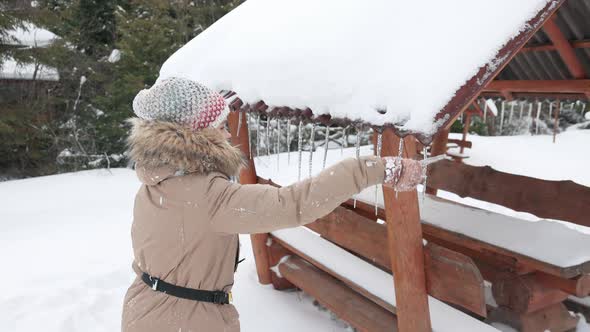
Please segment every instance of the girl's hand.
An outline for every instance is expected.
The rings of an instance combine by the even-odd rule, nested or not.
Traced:
[[[385,185],[391,186],[397,191],[410,191],[416,188],[417,185],[422,182],[425,175],[425,167],[423,166],[423,162],[414,160],[397,157],[383,157],[382,159],[386,167]]]

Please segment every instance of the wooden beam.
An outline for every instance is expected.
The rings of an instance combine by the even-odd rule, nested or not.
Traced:
[[[486,317],[484,287],[484,281],[475,263],[467,256],[430,242],[425,248],[425,265],[428,294],[443,301],[457,305],[481,316]],[[391,273],[391,259],[388,252],[382,249],[387,246],[388,240],[385,225],[377,223],[343,207],[339,207],[328,215],[306,226],[326,239],[360,256],[370,263],[377,266]]]
[[[395,307],[388,302],[385,301],[379,297],[368,291],[363,287],[351,281],[344,276],[338,274],[334,271],[330,269],[312,257],[298,250],[286,242],[277,237],[273,237],[271,233],[271,239],[275,241],[286,249],[293,253],[297,256],[302,258],[316,267],[321,270],[338,280],[345,284],[352,289],[366,298],[390,312],[395,314],[397,311]],[[280,264],[279,266],[279,272],[280,270]]]
[[[583,94],[590,92],[590,80],[586,79],[581,79],[577,80],[495,80],[489,83],[481,92],[494,92],[509,91],[513,93],[517,92],[534,93],[560,93]]]
[[[544,51],[556,51],[557,49],[555,45],[551,44],[544,44],[540,45],[536,45],[526,46],[522,48],[520,52]],[[580,41],[576,40],[574,41],[568,41],[568,44],[570,44],[572,48],[576,49],[577,48],[590,48],[590,40],[582,40]]]
[[[541,218],[563,220],[585,226],[590,227],[590,219],[585,211],[590,204],[590,188],[568,180],[564,181],[553,181],[512,174],[498,171],[488,166],[480,167],[468,165],[460,165],[447,161],[441,161],[429,167],[428,181],[433,187],[452,192],[462,197],[469,197],[504,206],[517,211],[532,213]]]
[[[358,294],[340,282],[301,259],[296,257],[290,257],[285,264],[279,264],[279,270],[282,275],[298,287],[315,298],[320,303],[338,316],[352,325],[357,331],[370,332],[398,332],[396,318],[393,314],[378,306],[364,297]]]
[[[449,137],[450,128],[446,128],[441,130],[435,135],[431,148],[431,155],[434,156],[442,155],[446,154],[447,150],[447,145],[449,140],[448,135]],[[427,182],[426,193],[433,195],[436,195],[437,190],[436,187],[431,187],[429,182]]]
[[[488,322],[499,322],[512,327],[521,332],[532,332],[547,331],[562,332],[574,330],[578,321],[578,317],[571,315],[562,303],[558,303],[549,307],[530,313],[517,313],[503,307],[499,307],[491,311]]]
[[[585,71],[580,61],[576,55],[574,49],[559,28],[555,21],[555,16],[552,16],[547,20],[543,26],[544,31],[553,43],[562,59],[568,68],[573,77],[577,79],[581,79],[586,77]]]
[[[525,275],[523,276],[506,274],[504,278],[500,278],[494,281],[492,287],[492,291],[497,304],[518,313],[529,313],[563,302],[568,296],[568,294],[556,288],[548,288],[537,280],[534,274]]]
[[[270,245],[267,246],[268,250],[269,264],[271,268],[277,266],[285,256],[290,256],[293,254],[275,241],[269,238]],[[296,287],[286,279],[280,276],[277,272],[278,270],[273,269],[271,272],[272,282],[275,289],[280,290],[291,289]]]
[[[516,99],[540,100],[547,99],[577,100],[590,100],[590,90],[587,95],[586,93],[559,93],[537,92],[524,92],[510,93],[511,97],[510,99],[506,99],[506,96],[499,92],[487,91],[488,92],[483,92],[479,95],[484,98],[504,98],[508,101]]]
[[[240,184],[253,184],[257,183],[257,177],[253,159],[249,158],[250,154],[250,148],[248,136],[248,129],[246,113],[234,109],[228,116],[228,123],[232,136],[231,141],[234,146],[238,146],[243,153],[248,159],[247,164],[247,168],[243,169],[240,174]],[[251,239],[253,252],[255,259],[259,282],[262,284],[270,284],[272,280],[266,243],[268,239],[268,233],[261,234],[252,234]],[[240,136],[237,135],[240,115],[242,118],[240,130]]]
[[[391,262],[396,287],[395,292],[397,300],[398,325],[401,331],[426,332],[432,331],[427,293],[426,276],[424,265],[424,257],[417,191],[403,192],[396,193],[393,188],[384,185],[383,190],[387,223],[387,230]],[[395,136],[391,128],[386,128],[383,134],[382,156],[398,156],[399,137]],[[415,139],[411,136],[404,139],[404,151],[406,156],[411,158],[416,154]]]
[[[535,277],[538,282],[542,284],[546,287],[559,289],[569,294],[582,298],[590,295],[590,274],[585,274],[573,279],[566,279],[555,277],[555,276],[539,272],[535,273]]]

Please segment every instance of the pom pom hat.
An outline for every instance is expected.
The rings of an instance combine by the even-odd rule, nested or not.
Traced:
[[[141,90],[134,99],[133,104],[133,111],[140,118],[147,120],[159,120],[172,122],[190,126],[193,130],[197,130],[209,127],[217,128],[226,118],[229,113],[229,108],[224,99],[220,94],[199,83],[187,79],[175,77],[171,77],[157,83],[149,89]]]

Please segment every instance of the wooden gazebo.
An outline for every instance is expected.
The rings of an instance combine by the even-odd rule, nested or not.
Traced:
[[[452,45],[433,56],[417,56],[422,63],[392,64],[385,55],[395,49],[407,52],[420,44],[396,30],[396,20],[416,21],[421,4],[411,3],[396,6],[387,1],[340,3],[336,2],[250,0],[234,10],[173,55],[162,67],[161,77],[182,76],[198,80],[225,93],[233,110],[229,120],[234,142],[249,156],[249,167],[239,176],[242,184],[276,184],[257,175],[251,149],[251,117],[266,119],[267,139],[272,117],[280,134],[281,121],[299,123],[299,147],[302,124],[325,126],[326,138],[331,127],[373,128],[376,154],[416,156],[418,144],[431,145],[431,155],[445,154],[449,126],[479,97],[496,92],[505,97],[522,93],[516,88],[524,83],[498,83],[492,80],[502,72],[507,81],[515,78],[505,69],[546,22],[550,22],[563,0],[499,1],[497,9],[485,9],[492,15],[506,13],[502,33],[491,30],[491,23],[468,27],[470,36],[481,36],[483,52],[464,58],[465,68],[457,65],[457,75],[413,79],[406,66],[419,65],[442,72],[469,49],[469,40],[463,40],[461,18],[481,13],[477,4],[468,3],[456,8],[444,4],[432,10],[420,24],[435,29],[443,17],[450,25],[447,31]],[[590,189],[571,183],[542,183],[526,177],[510,178],[486,168],[458,169],[457,163],[443,162],[430,170],[426,201],[420,204],[417,192],[397,193],[384,186],[379,201],[372,206],[363,193],[306,227],[318,234],[313,234],[301,228],[251,236],[259,280],[278,289],[297,287],[309,293],[339,316],[361,331],[494,331],[493,327],[481,322],[484,318],[509,324],[525,331],[564,331],[575,326],[577,319],[570,317],[562,303],[567,294],[586,296],[590,291],[590,252],[574,257],[540,257],[495,239],[480,238],[462,223],[455,223],[455,214],[465,216],[459,219],[483,220],[509,227],[514,221],[494,218],[479,210],[445,202],[433,196],[439,188],[465,196],[473,196],[535,213],[542,217],[557,218],[590,225],[585,216],[549,213],[537,204],[575,193],[581,198],[574,204],[590,204]],[[341,271],[342,264],[322,258],[329,253],[335,257],[343,257],[359,271],[365,271],[373,277],[369,283],[394,282],[394,290],[388,292],[367,284],[367,279]],[[482,189],[478,178],[489,179],[515,189],[510,197],[505,192]],[[498,307],[490,312],[484,294],[484,280],[492,282]],[[352,19],[359,19],[373,29],[356,36],[347,29]],[[426,78],[441,80],[425,91],[418,88]],[[572,237],[569,244],[574,250],[589,237]],[[438,97],[412,106],[412,99],[430,95]],[[366,41],[382,41],[392,36],[394,40],[385,46],[372,44]],[[545,190],[525,193],[520,188],[526,187]],[[347,75],[356,75],[364,80],[344,80]],[[356,42],[372,50],[358,52]],[[387,88],[382,84],[391,84],[402,92]],[[394,101],[388,94],[389,90],[398,97]],[[368,75],[364,72],[383,68]],[[305,25],[309,31],[299,31]]]

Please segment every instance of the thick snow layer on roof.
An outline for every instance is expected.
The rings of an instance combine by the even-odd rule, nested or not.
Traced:
[[[550,0],[497,0],[492,7],[488,2],[461,0],[433,1],[349,0],[248,0],[195,38],[169,58],[161,69],[160,78],[179,76],[193,79],[219,90],[233,90],[247,103],[263,100],[270,106],[286,106],[294,108],[311,108],[316,115],[328,113],[334,117],[365,121],[377,125],[386,123],[403,124],[404,129],[426,133],[435,131],[434,117],[451,99],[459,88],[487,63],[493,63],[499,49],[527,26],[526,22],[537,14]],[[384,115],[376,110],[388,110]]]
[[[0,62],[0,79],[40,80],[45,81],[59,81],[59,74],[56,68],[39,65],[36,69],[36,65],[32,63],[19,63],[11,58],[6,58]]]
[[[19,27],[15,29],[7,31],[8,35],[16,39],[17,40],[9,40],[8,43],[10,45],[17,45],[35,47],[44,47],[50,45],[54,40],[58,38],[55,34],[50,31],[38,27],[32,23],[26,22],[24,24],[24,28]]]

